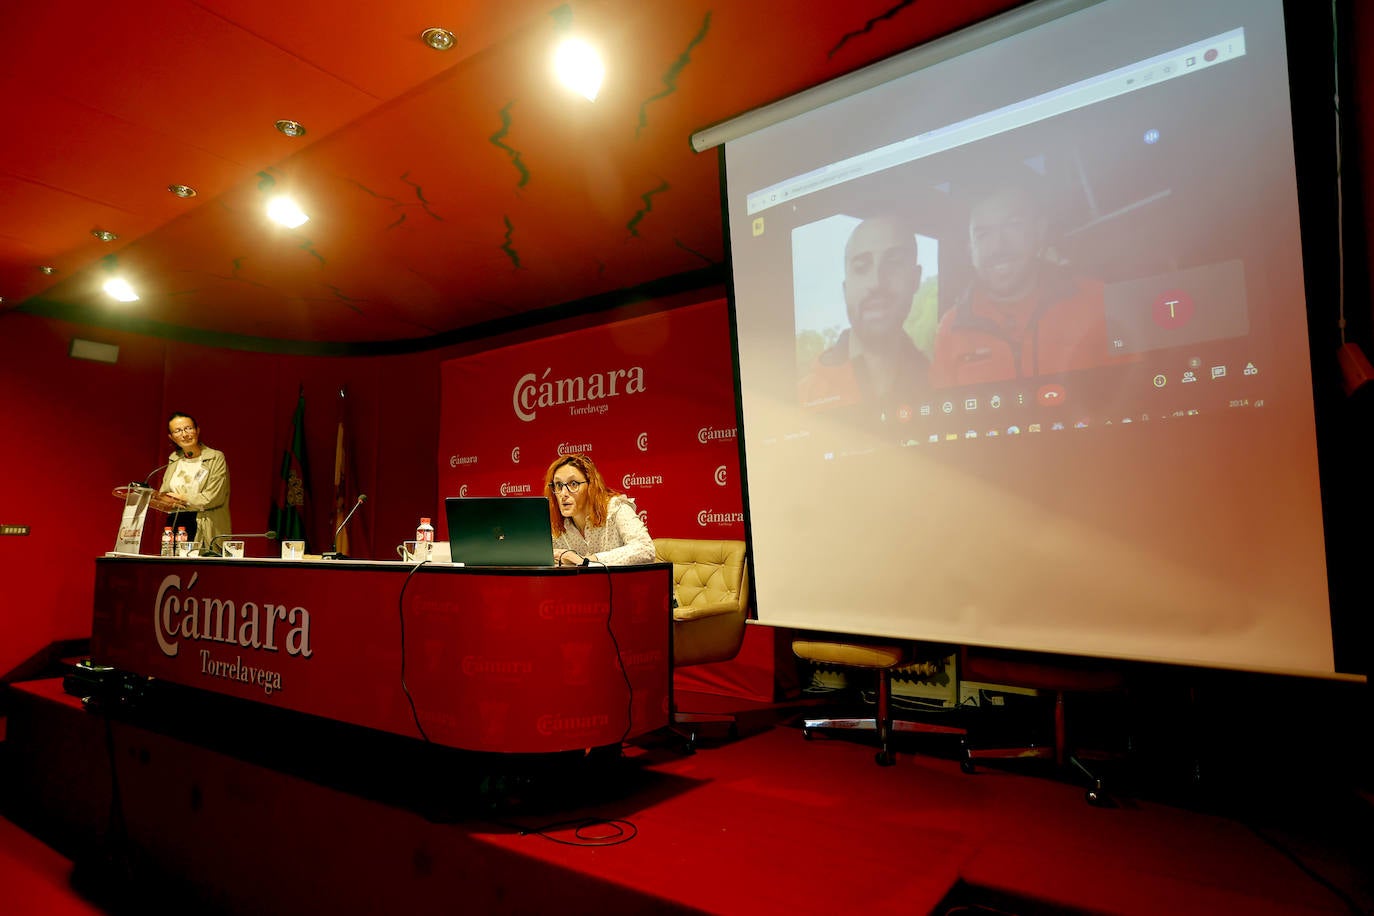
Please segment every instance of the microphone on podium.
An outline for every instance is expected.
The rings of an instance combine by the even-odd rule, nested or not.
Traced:
[[[355,503],[343,520],[335,530],[331,550],[322,554],[323,559],[343,559],[347,557],[337,549],[339,534],[347,524],[357,510],[369,498],[364,494],[360,494]]]
[[[201,552],[201,556],[223,556],[217,543],[227,540],[235,540],[247,538],[263,538],[274,541],[278,535],[275,530],[269,530],[265,532],[244,534],[238,533],[229,533],[214,536],[205,551]]]
[[[147,486],[149,481],[153,475],[169,466],[171,462],[170,461],[155,468],[146,475],[144,480],[141,485],[143,486]]]

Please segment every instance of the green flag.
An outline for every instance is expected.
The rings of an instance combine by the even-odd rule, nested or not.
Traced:
[[[309,496],[309,480],[305,444],[304,420],[305,398],[301,390],[292,421],[288,445],[284,452],[278,481],[269,519],[269,528],[276,531],[279,540],[294,539],[307,540],[306,551],[312,549],[306,534]]]

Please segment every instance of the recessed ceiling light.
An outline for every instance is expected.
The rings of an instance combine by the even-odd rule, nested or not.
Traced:
[[[137,301],[139,297],[128,282],[121,278],[111,278],[104,283],[103,288],[106,293],[118,301],[125,302]]]
[[[563,41],[555,51],[555,70],[562,83],[585,97],[590,101],[595,101],[604,77],[605,69],[598,52],[586,42],[576,38],[568,38]]]
[[[421,38],[428,46],[436,50],[443,51],[451,49],[457,43],[454,35],[450,30],[439,28],[430,28],[421,33]]]
[[[294,138],[305,135],[306,129],[301,123],[293,120],[286,119],[282,119],[275,122],[276,129],[286,136]]]
[[[55,273],[56,268],[51,266],[44,265],[37,268],[40,272],[46,275],[51,275]]]
[[[296,228],[308,221],[309,217],[302,211],[296,203],[286,196],[276,196],[269,201],[267,211],[269,217],[276,222],[288,228]]]
[[[110,242],[115,240],[118,238],[117,234],[107,230],[97,229],[92,229],[91,234],[96,238],[105,242]]]
[[[172,184],[168,186],[167,190],[176,196],[183,199],[193,197],[197,195],[197,191],[192,187],[180,184]]]

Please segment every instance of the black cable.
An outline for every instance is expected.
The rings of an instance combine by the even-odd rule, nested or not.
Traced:
[[[132,877],[130,863],[127,853],[128,845],[128,828],[123,808],[122,793],[118,776],[117,759],[111,719],[106,712],[101,710],[100,714],[104,724],[106,751],[110,770],[111,788],[110,806],[106,839],[107,853],[111,864],[119,867],[120,876],[129,882]]]
[[[634,689],[628,674],[620,648],[612,626],[612,620],[614,608],[613,597],[613,578],[610,567],[605,564],[601,564],[606,573],[608,611],[605,623],[607,632],[610,637],[622,677],[627,687],[628,694],[627,698],[626,725],[618,744],[623,745],[627,739],[633,726],[633,711]]]
[[[632,821],[616,818],[587,817],[555,822],[536,827],[526,827],[516,824],[487,819],[487,823],[515,832],[522,836],[536,836],[556,844],[580,847],[603,847],[623,844],[637,838],[638,830]],[[564,829],[572,827],[576,842],[549,835],[549,831]],[[603,825],[612,828],[612,832],[602,835],[593,836],[586,833],[589,828]]]
[[[407,575],[398,596],[398,614],[400,625],[400,684],[409,705],[417,730],[422,738],[427,743],[431,743],[420,721],[413,698],[406,682],[406,652],[404,610],[404,595],[410,581],[417,571],[428,561],[424,559],[413,567]]]

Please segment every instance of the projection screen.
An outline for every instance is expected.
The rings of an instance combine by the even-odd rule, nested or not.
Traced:
[[[726,143],[724,155],[750,548],[760,624],[1254,670],[1330,675],[1334,669],[1283,10],[1280,0],[1105,0]]]

